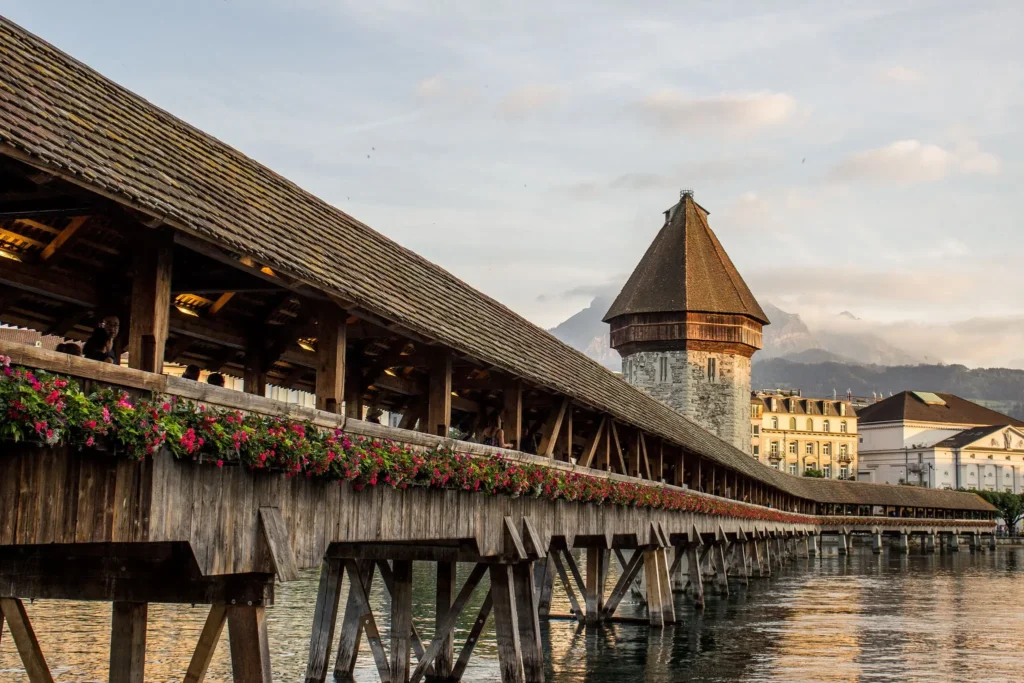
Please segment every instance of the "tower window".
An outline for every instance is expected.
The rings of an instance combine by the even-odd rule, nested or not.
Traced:
[[[669,382],[668,359],[667,355],[663,355],[659,358],[658,375],[658,383],[665,383]]]
[[[717,358],[709,358],[707,365],[707,374],[708,380],[714,382],[717,378]]]

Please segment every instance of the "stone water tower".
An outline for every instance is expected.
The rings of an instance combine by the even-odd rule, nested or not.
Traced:
[[[665,223],[603,319],[610,324],[611,345],[622,357],[624,379],[743,451],[751,451],[750,424],[751,357],[762,345],[762,327],[770,322],[708,225],[708,212],[695,202],[692,192],[682,192],[679,202],[665,213]]]

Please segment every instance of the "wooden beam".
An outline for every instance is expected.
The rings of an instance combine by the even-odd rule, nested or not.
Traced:
[[[171,302],[170,291],[173,261],[173,232],[166,229],[145,234],[135,248],[128,349],[130,368],[161,374],[163,368],[164,352],[169,326],[169,315]]]
[[[538,604],[534,579],[533,562],[521,562],[512,566],[517,622],[516,626],[520,636],[520,640],[525,683],[544,683],[544,661],[539,619]]]
[[[211,305],[207,311],[207,315],[214,318],[234,297],[237,293],[234,291],[228,291],[220,294],[220,295]]]
[[[61,316],[43,330],[44,335],[54,335],[62,337],[66,337],[71,330],[86,319],[90,315],[90,311],[76,306],[69,306]]]
[[[490,566],[491,592],[493,603],[495,627],[500,672],[502,683],[524,683],[524,671],[518,617],[515,598],[514,582],[510,565],[495,564]]]
[[[476,619],[464,645],[461,651],[452,674],[452,680],[457,681],[461,680],[476,645],[485,626],[493,605],[493,599],[492,590],[489,589],[481,606]]]
[[[557,408],[553,409],[543,427],[541,434],[541,439],[538,449],[538,454],[549,458],[553,456],[553,451],[567,411],[571,400],[567,397],[562,399]]]
[[[259,511],[260,524],[270,557],[280,581],[285,582],[299,579],[299,574],[293,552],[288,537],[287,530],[280,511],[278,507],[260,506]]]
[[[646,440],[643,431],[638,430],[639,451],[640,455],[641,463],[644,467],[646,471],[646,475],[648,479],[656,479],[653,476],[647,449]]]
[[[452,356],[447,350],[439,349],[432,361],[429,372],[428,391],[428,403],[427,418],[425,424],[421,426],[421,431],[444,437],[448,436],[451,423],[451,392]]]
[[[243,380],[245,393],[258,396],[266,396],[267,370],[265,339],[261,334],[254,334],[248,339],[243,358]]]
[[[110,648],[110,658],[109,679],[110,683],[144,683],[144,674],[148,605],[144,602],[119,602],[113,602]]]
[[[16,598],[0,598],[0,612],[6,619],[16,647],[26,671],[30,683],[53,683],[53,679],[44,658],[35,634],[22,601]]]
[[[518,379],[513,379],[506,384],[502,392],[503,406],[501,414],[502,429],[505,441],[511,444],[514,450],[521,450],[520,443],[522,436],[522,409],[523,387],[522,381]]]
[[[316,407],[321,410],[340,413],[344,399],[346,347],[346,322],[347,314],[331,302],[324,302],[319,309],[317,350],[316,393]]]
[[[220,639],[226,619],[226,605],[212,605],[184,678],[184,683],[203,683],[217,645]]]
[[[582,453],[579,461],[580,467],[590,467],[592,461],[596,452],[602,436],[605,432],[607,419],[603,414],[596,430],[591,438],[584,444]]]
[[[456,578],[456,563],[452,562],[438,561],[436,566],[435,632],[434,639],[439,641],[436,658],[433,668],[434,677],[444,679],[449,678],[455,663],[454,654],[454,622],[449,628],[448,623],[458,588]],[[431,657],[429,646],[421,665]],[[479,574],[482,578],[483,571]]]
[[[442,656],[450,637],[457,623],[458,616],[462,613],[472,594],[486,572],[488,565],[478,562],[452,604],[446,607],[443,617],[439,617],[434,638],[426,649],[422,658],[410,678],[410,683],[417,683],[427,671],[432,663],[435,668],[434,676],[441,678],[447,675],[449,680],[459,680],[453,673],[443,674],[444,667],[441,661]]]
[[[371,609],[366,586],[360,569],[355,560],[346,560],[345,564],[352,590],[356,603],[356,610],[361,616],[362,627],[365,629],[367,637],[382,683],[390,683],[392,679],[391,670],[387,655],[383,647],[380,634]],[[355,658],[354,654],[351,658],[353,666]],[[346,626],[348,622],[348,616],[346,612]],[[372,565],[369,571],[372,577]],[[341,666],[341,658],[337,666]],[[343,631],[343,639],[346,633]]]
[[[616,425],[614,420],[610,420],[609,425],[612,436],[612,441],[614,445],[614,451],[617,457],[621,469],[619,473],[628,474],[628,470],[623,456],[623,452]],[[610,465],[608,469],[612,469]]]
[[[73,244],[81,229],[89,219],[89,216],[76,216],[71,219],[68,224],[50,243],[46,245],[40,255],[40,261],[44,262],[54,261],[66,252],[69,247]]]
[[[355,587],[353,573],[349,573],[349,590],[338,647],[338,652],[334,674],[336,681],[351,681],[356,663],[363,631],[363,618],[364,614],[359,593]],[[362,592],[367,595],[371,588],[376,565],[372,560],[357,560],[355,574],[362,583]],[[347,561],[341,560],[347,571]]]
[[[35,295],[88,309],[94,309],[98,305],[99,297],[95,287],[88,282],[72,281],[55,270],[18,262],[8,259],[0,259],[0,284]]]
[[[237,605],[229,605],[227,611],[229,638],[234,683],[273,683],[265,611],[264,607]]]
[[[412,617],[412,585],[413,581],[412,562],[408,560],[394,560],[392,572],[393,585],[391,591],[391,659],[390,663],[391,673],[394,681],[407,681],[411,672],[411,643],[413,626]]]

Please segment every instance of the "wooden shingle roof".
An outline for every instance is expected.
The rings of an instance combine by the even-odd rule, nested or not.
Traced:
[[[417,254],[401,246],[220,141],[200,131],[118,85],[11,22],[0,17],[0,155],[9,156],[157,218],[177,230],[225,246],[391,322],[634,425],[718,463],[797,496],[814,499],[805,490],[814,483],[767,467],[631,386],[589,358]],[[768,322],[748,292],[741,297],[750,316]],[[722,251],[708,228],[712,250]],[[725,256],[721,267],[736,272]],[[716,269],[708,277],[721,277]]]
[[[666,213],[666,221],[604,317],[605,322],[626,314],[694,312],[745,315],[764,324],[769,324],[768,318],[745,283],[709,225],[706,211],[695,202],[690,194],[684,194],[679,203]]]

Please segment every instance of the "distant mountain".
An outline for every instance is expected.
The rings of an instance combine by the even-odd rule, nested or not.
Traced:
[[[772,324],[764,328],[763,348],[755,357],[755,362],[773,358],[782,358],[803,363],[837,362],[892,365],[912,364],[928,360],[915,357],[892,345],[864,328],[857,317],[846,311],[835,317],[841,320],[835,329],[812,332],[798,314],[788,313],[769,303],[764,303],[763,308]],[[622,361],[616,351],[610,349],[608,326],[601,320],[611,304],[612,296],[597,296],[588,306],[549,331],[557,337],[612,370],[619,371]]]
[[[962,365],[905,365],[899,366],[861,365],[835,362],[803,363],[775,357],[754,363],[752,370],[752,386],[761,389],[800,389],[806,396],[831,396],[834,391],[841,396],[849,390],[856,396],[887,395],[908,389],[949,393],[982,403],[1007,414],[1024,419],[1024,370],[997,368],[984,368],[970,369]]]
[[[609,326],[601,320],[612,303],[612,298],[607,296],[598,296],[593,299],[590,305],[548,331],[560,340],[582,352],[611,370],[618,372],[621,368],[621,359],[618,353],[610,348]]]

